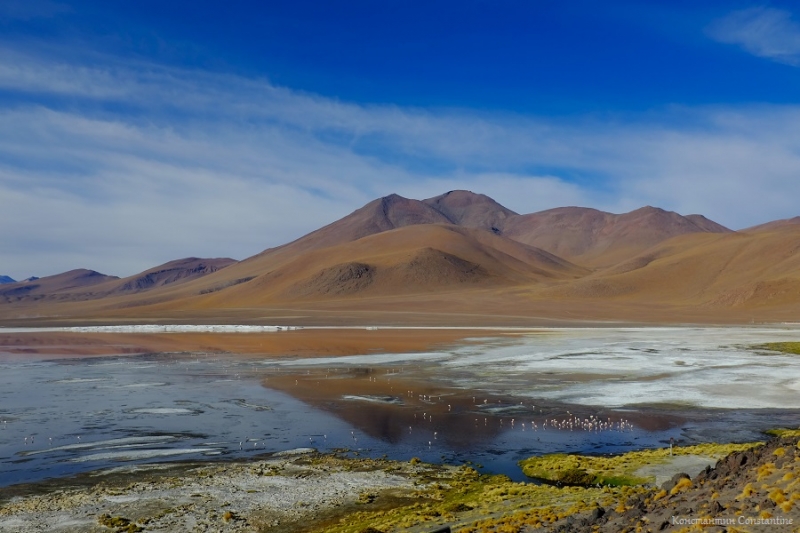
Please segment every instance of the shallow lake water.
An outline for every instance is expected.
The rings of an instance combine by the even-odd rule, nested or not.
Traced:
[[[800,328],[676,328],[548,330],[514,337],[476,339],[457,347],[424,353],[300,359],[264,359],[204,354],[162,354],[78,359],[30,360],[20,356],[0,357],[0,486],[64,476],[109,467],[162,461],[243,458],[299,447],[313,447],[323,451],[347,448],[352,453],[406,460],[415,456],[431,462],[471,463],[521,480],[516,461],[532,455],[555,452],[608,453],[679,443],[758,440],[768,428],[800,425],[800,358],[751,348],[753,344],[800,339]]]

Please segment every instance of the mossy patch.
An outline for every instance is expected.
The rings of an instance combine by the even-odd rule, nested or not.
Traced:
[[[557,484],[587,486],[595,485],[612,486],[626,486],[641,485],[655,481],[650,477],[639,477],[634,474],[644,466],[668,463],[670,456],[670,448],[645,450],[612,456],[591,456],[564,454],[553,454],[530,458],[519,462],[524,473],[529,477]],[[746,444],[704,444],[673,448],[672,452],[673,456],[684,455],[697,455],[717,459],[725,456],[732,452],[752,448],[756,443]]]
[[[560,488],[552,486],[512,482],[508,477],[500,475],[481,475],[469,466],[431,471],[416,477],[419,490],[404,504],[377,510],[366,510],[349,513],[338,523],[329,523],[312,531],[331,533],[359,533],[370,529],[387,532],[410,531],[428,531],[447,524],[459,531],[490,531],[519,530],[522,526],[547,523],[578,512],[589,512],[598,505],[608,506],[621,498],[625,499],[643,489],[630,487],[618,488]]]
[[[800,355],[800,342],[775,342],[771,343],[768,343],[752,346],[752,348],[792,354],[796,354]]]
[[[800,428],[796,429],[784,428],[775,428],[775,429],[766,430],[766,434],[780,438],[795,437],[800,437]]]
[[[98,517],[98,522],[104,526],[113,529],[117,533],[137,533],[143,531],[143,529],[131,520],[120,516],[113,517],[107,514],[103,514]]]

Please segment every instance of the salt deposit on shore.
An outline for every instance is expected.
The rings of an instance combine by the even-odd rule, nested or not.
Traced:
[[[393,463],[391,473],[384,471],[389,463],[378,461],[357,462],[315,455],[313,450],[303,449],[292,453],[275,454],[272,458],[248,463],[214,464],[187,466],[167,465],[128,468],[96,473],[91,478],[84,478],[85,488],[57,488],[46,494],[12,498],[0,507],[0,532],[28,533],[49,530],[57,523],[60,531],[109,531],[102,523],[104,518],[144,525],[149,532],[199,531],[251,531],[305,519],[312,519],[322,513],[356,504],[364,492],[375,493],[389,490],[408,495],[420,486],[413,476],[429,467]],[[127,482],[134,475],[135,483]]]

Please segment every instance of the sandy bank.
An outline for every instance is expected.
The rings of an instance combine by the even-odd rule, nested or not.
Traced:
[[[397,353],[423,351],[462,342],[470,337],[487,336],[487,330],[475,329],[374,329],[358,328],[336,329],[314,329],[310,328],[270,332],[216,333],[212,332],[134,333],[79,331],[5,332],[0,329],[0,354],[34,357],[83,357],[166,352],[201,352],[227,354],[242,356],[300,356],[304,357],[323,356],[358,355],[377,353]],[[518,335],[518,330],[491,330],[491,336]]]

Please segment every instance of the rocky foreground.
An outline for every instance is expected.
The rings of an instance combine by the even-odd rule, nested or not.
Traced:
[[[689,531],[723,532],[800,532],[800,450],[796,431],[778,438],[730,453],[692,477],[684,473],[672,474],[677,466],[698,465],[698,450],[708,452],[727,449],[712,446],[677,449],[674,457],[666,450],[643,451],[612,458],[553,456],[522,462],[526,472],[541,471],[583,483],[575,486],[511,482],[506,477],[480,475],[473,468],[429,465],[415,460],[403,462],[359,458],[343,454],[323,455],[309,449],[274,455],[249,463],[181,464],[117,469],[48,484],[11,487],[0,491],[0,531],[20,533],[47,531],[80,532],[238,532],[423,533],[437,531],[525,533],[530,532],[606,532]],[[659,486],[653,482],[669,471],[672,478]]]
[[[708,467],[693,478],[680,472],[659,488],[640,493],[618,502],[613,509],[600,507],[584,514],[565,517],[544,528],[549,531],[580,532],[607,532],[611,533],[668,531],[739,532],[759,531],[800,532],[800,443],[797,436],[772,439],[764,445],[747,450],[732,453],[718,462],[714,468]],[[543,528],[527,527],[520,531],[538,531]]]

